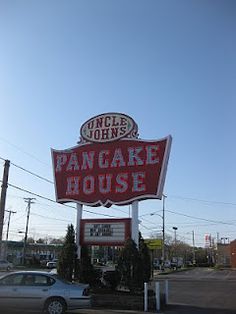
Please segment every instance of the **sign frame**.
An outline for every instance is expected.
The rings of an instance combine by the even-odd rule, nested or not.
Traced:
[[[106,143],[102,144],[96,143],[83,143],[70,148],[65,150],[59,150],[51,149],[52,159],[54,172],[54,176],[56,201],[60,203],[73,202],[89,206],[102,206],[109,207],[112,205],[130,205],[133,201],[149,199],[162,199],[162,196],[164,187],[164,183],[166,175],[168,162],[172,138],[169,134],[169,136],[156,140],[131,139],[122,139],[114,143],[116,144],[110,143]],[[73,150],[82,148],[91,147],[91,148],[95,145],[100,146],[102,150],[105,144],[108,146],[112,144],[115,145],[122,145],[122,143],[129,143],[137,145],[142,142],[146,144],[146,145],[159,142],[162,142],[166,140],[166,144],[163,156],[162,163],[160,167],[160,171],[159,178],[157,184],[155,193],[143,193],[140,195],[126,198],[128,199],[118,201],[114,201],[108,197],[105,201],[101,199],[101,194],[99,199],[92,202],[82,201],[72,197],[59,197],[58,193],[56,173],[56,167],[54,159],[54,154],[72,154]]]
[[[108,218],[109,219],[81,219],[80,224],[80,244],[81,246],[85,245],[100,246],[123,246],[125,242],[128,238],[131,238],[131,218],[117,218],[112,219]],[[84,239],[85,237],[85,225],[88,224],[92,224],[90,223],[95,224],[124,224],[124,228],[125,232],[124,237],[124,241],[98,241],[89,241]]]

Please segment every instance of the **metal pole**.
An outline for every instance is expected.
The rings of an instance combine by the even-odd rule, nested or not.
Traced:
[[[162,260],[163,266],[164,268],[165,256],[165,199],[167,196],[163,194],[163,207],[162,222],[163,223],[162,230],[162,242],[163,240],[162,247]]]
[[[197,264],[196,263],[195,250],[195,238],[194,231],[192,231],[192,235],[193,247],[193,265]]]
[[[156,297],[156,310],[159,311],[160,311],[160,283],[158,282],[155,283]]]
[[[148,285],[146,281],[144,284],[144,311],[147,312],[148,310]]]
[[[78,203],[76,204],[77,208],[77,220],[76,233],[76,237],[77,253],[77,259],[80,259],[81,257],[81,253],[80,236],[80,225],[82,217],[83,205]]]
[[[176,266],[178,269],[178,259],[177,252],[177,248],[176,243],[177,245],[176,231],[178,228],[177,227],[173,227],[174,233],[174,243],[175,241],[174,248],[174,252],[176,256],[175,255],[177,265]]]
[[[8,184],[8,177],[9,173],[10,161],[9,160],[5,160],[3,177],[2,184],[1,194],[0,207],[0,257],[3,257],[2,241],[2,237],[4,220],[5,207],[6,199],[6,195]]]
[[[138,201],[134,201],[133,203],[132,201],[132,239],[133,239],[137,246],[137,249],[139,246],[139,228],[138,211],[139,207],[138,206]]]
[[[168,280],[165,280],[165,305],[167,305],[169,301],[169,284]]]

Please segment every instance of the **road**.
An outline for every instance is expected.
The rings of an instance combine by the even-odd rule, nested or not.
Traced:
[[[187,271],[173,273],[166,275],[158,275],[155,279],[161,282],[162,291],[164,287],[164,281],[168,279],[169,287],[169,303],[167,307],[161,310],[161,313],[168,314],[236,314],[236,299],[235,295],[236,287],[236,270],[215,270],[208,268],[195,268]],[[72,311],[69,313],[86,314],[120,314],[125,313],[129,314],[144,313],[136,311],[128,311],[112,309],[92,309],[88,310],[82,310]]]
[[[212,313],[217,314],[236,314],[236,299],[235,295],[236,287],[236,271],[232,270],[215,270],[208,268],[196,268],[190,270],[156,277],[161,281],[163,287],[163,281],[168,279],[169,285],[169,300],[170,308],[164,312],[168,314],[175,313],[173,311],[179,308],[179,313],[191,313],[208,314]]]
[[[161,283],[162,292],[164,288],[164,281],[168,279],[169,287],[169,305],[161,310],[161,313],[166,314],[236,314],[236,299],[235,295],[236,287],[236,271],[230,270],[216,270],[208,268],[195,268],[187,271],[173,273],[168,275],[160,275],[155,278]],[[144,312],[130,311],[106,310],[95,309],[91,310],[80,310],[73,312],[80,314],[120,314],[124,313],[131,314],[138,313],[140,314]]]

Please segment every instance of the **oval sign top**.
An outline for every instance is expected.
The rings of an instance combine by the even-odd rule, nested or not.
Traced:
[[[83,140],[91,142],[95,142],[99,143],[110,142],[118,140],[125,137],[136,137],[137,131],[137,125],[132,118],[124,114],[118,113],[105,113],[91,118],[82,125],[80,130],[80,134]]]

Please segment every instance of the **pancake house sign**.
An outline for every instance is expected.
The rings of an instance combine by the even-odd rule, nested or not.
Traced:
[[[150,198],[162,199],[163,189],[171,143],[171,136],[158,140],[143,140],[138,138],[138,126],[132,118],[124,114],[118,113],[105,113],[94,117],[83,124],[80,130],[81,139],[77,146],[63,150],[56,150],[52,149],[52,158],[57,202],[63,203],[68,202],[75,202],[86,205],[93,206],[104,206],[108,207],[114,204],[124,205],[129,204],[136,200],[142,200]]]

